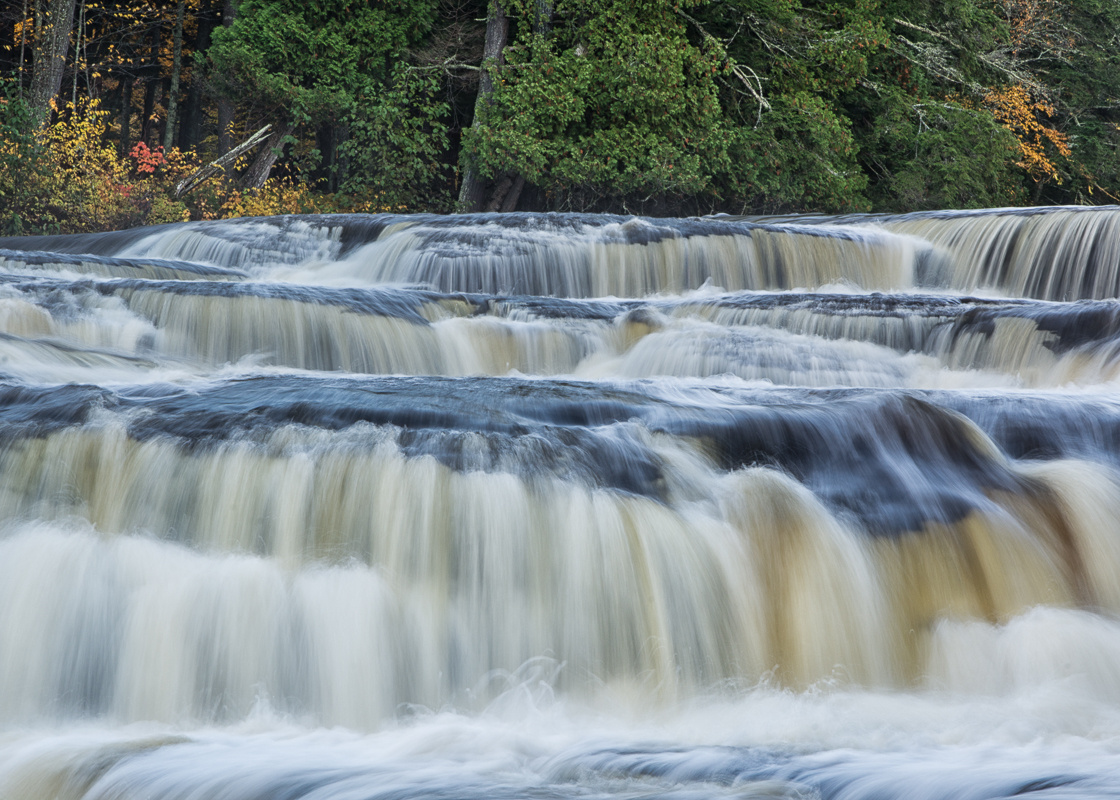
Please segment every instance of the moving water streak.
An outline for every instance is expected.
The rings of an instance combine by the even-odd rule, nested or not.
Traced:
[[[24,800],[314,800],[389,797],[1103,797],[1120,785],[1120,454],[1120,306],[1110,285],[1118,209],[1063,209],[845,218],[657,220],[586,215],[312,216],[196,223],[91,236],[0,240],[0,797]]]
[[[104,533],[142,530],[210,552],[258,553],[293,567],[352,559],[375,566],[386,615],[371,623],[394,643],[424,632],[424,645],[385,644],[423,690],[390,677],[378,683],[376,713],[346,717],[347,724],[369,726],[400,702],[435,704],[460,696],[492,668],[511,671],[538,654],[552,653],[567,665],[558,685],[574,690],[590,676],[609,681],[650,681],[672,695],[726,679],[755,679],[774,663],[784,681],[799,686],[830,676],[839,664],[850,679],[876,686],[915,680],[927,671],[928,637],[941,616],[1005,622],[1035,604],[1120,609],[1114,575],[1120,568],[1117,487],[1107,466],[1120,428],[1120,405],[1105,400],[1065,403],[1043,396],[1000,412],[983,397],[804,391],[479,379],[330,379],[286,375],[189,387],[149,385],[127,390],[8,387],[0,402],[0,417],[9,438],[0,454],[0,507],[7,518],[60,520],[84,517]],[[291,689],[292,678],[252,672],[226,688],[170,691],[181,707],[110,705],[127,719],[207,717],[217,708],[246,713],[256,685],[330,720],[343,713],[310,700],[329,690]],[[1041,454],[1059,460],[1019,469],[963,413],[971,412],[1011,449],[1033,446],[1064,416],[1071,431],[1090,418],[1098,427],[1058,440],[1065,450]],[[95,655],[111,686],[135,687],[130,650],[79,617],[97,643],[78,649]],[[311,655],[277,633],[253,655],[227,657],[248,664],[304,664]],[[215,624],[187,618],[151,618],[152,630],[200,631],[203,652],[228,648]],[[269,577],[277,632],[299,630],[280,572]],[[40,713],[55,703],[53,691],[8,677],[13,696]],[[41,588],[85,585],[61,575],[44,583],[19,550],[5,560]],[[233,590],[229,619],[260,618],[240,605],[244,589]],[[85,708],[82,687],[63,680],[63,696]],[[158,669],[163,688],[168,674],[194,675],[182,665]],[[363,686],[387,667],[358,670]],[[200,658],[188,649],[173,656],[189,666]],[[43,534],[10,539],[35,549]],[[119,586],[118,609],[136,602]],[[1070,452],[1099,463],[1062,460]],[[67,625],[45,624],[67,637]]]
[[[537,375],[706,377],[723,374],[798,386],[836,385],[929,388],[977,382],[961,371],[985,370],[988,383],[1035,386],[1098,383],[1115,377],[1120,357],[1120,305],[1111,300],[1070,304],[919,295],[788,293],[706,293],[677,298],[606,301],[441,293],[411,288],[332,288],[258,282],[33,279],[0,275],[7,290],[0,298],[8,357],[5,371],[15,377],[33,377],[42,371],[44,348],[53,348],[51,360],[74,360],[73,352],[97,359],[161,357],[209,368],[243,360],[307,369],[390,374],[501,375],[511,371]]]
[[[158,259],[246,270],[258,276],[281,276],[311,283],[333,282],[350,284],[419,283],[440,291],[527,294],[566,297],[639,297],[660,292],[678,293],[710,283],[728,290],[812,288],[841,283],[873,290],[894,290],[925,286],[967,291],[990,289],[1014,296],[1063,301],[1115,298],[1120,290],[1120,208],[1009,209],[974,212],[930,212],[901,216],[653,219],[571,214],[523,214],[454,216],[314,215],[192,223],[108,234],[0,239],[0,248],[118,256],[132,261]],[[61,262],[79,261],[82,271],[95,271],[96,259],[55,257]]]

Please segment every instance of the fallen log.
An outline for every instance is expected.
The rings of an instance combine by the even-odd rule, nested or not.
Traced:
[[[272,126],[269,123],[243,142],[209,164],[202,167],[178,183],[175,189],[175,198],[180,197],[194,189],[209,178],[225,170],[241,156],[265,140]]]

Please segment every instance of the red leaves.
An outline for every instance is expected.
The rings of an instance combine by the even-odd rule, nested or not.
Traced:
[[[164,156],[162,146],[157,146],[154,150],[150,149],[145,142],[141,141],[134,146],[129,153],[129,157],[136,161],[136,172],[144,174],[154,174],[158,168],[166,165],[167,161]]]

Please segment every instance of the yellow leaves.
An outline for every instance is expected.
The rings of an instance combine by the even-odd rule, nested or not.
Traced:
[[[37,226],[65,233],[120,229],[139,225],[226,217],[325,212],[404,211],[403,207],[392,207],[379,196],[332,196],[315,193],[308,184],[289,178],[271,178],[260,191],[242,191],[222,175],[213,177],[185,199],[174,197],[174,185],[201,166],[201,159],[193,152],[152,150],[139,142],[128,156],[121,157],[109,137],[112,117],[94,101],[83,100],[60,108],[54,122],[35,132],[35,147],[0,136],[0,160],[5,156],[34,160],[34,166],[19,175],[22,206],[14,207],[6,194],[11,188],[10,175],[0,174],[0,190],[9,211],[14,210]]]
[[[1048,149],[1056,150],[1059,155],[1068,158],[1072,152],[1066,135],[1044,124],[1042,120],[1054,114],[1054,108],[1043,100],[1033,100],[1024,86],[1016,84],[1006,88],[990,90],[983,99],[984,105],[1002,125],[1017,137],[1022,158],[1018,163],[1036,181],[1052,179],[1060,183],[1061,178],[1055,165],[1048,154]]]
[[[1073,47],[1077,43],[1069,30],[1062,22],[1065,11],[1060,0],[1002,0],[1003,10],[1009,24],[1009,32],[1014,55],[1026,50],[1046,50],[1059,51]]]
[[[279,178],[269,178],[260,190],[232,190],[214,211],[202,209],[202,216],[209,219],[308,213],[405,213],[409,209],[402,205],[395,205],[385,202],[382,194],[359,196],[328,195],[314,193],[308,184],[287,177]]]
[[[289,178],[269,178],[261,189],[233,192],[221,206],[221,215],[226,218],[253,216],[268,216],[285,214],[318,213],[322,211],[307,184],[293,181]]]

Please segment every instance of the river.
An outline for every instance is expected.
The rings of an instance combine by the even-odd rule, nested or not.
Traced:
[[[101,234],[0,239],[0,797],[10,800],[446,800],[775,797],[832,800],[1116,797],[1120,792],[1120,261],[1120,207],[920,213],[906,216],[641,218],[596,215],[298,216],[189,223]]]

